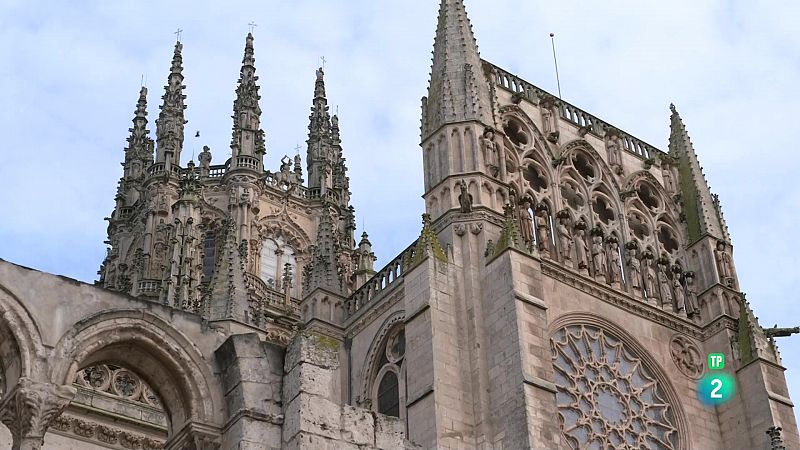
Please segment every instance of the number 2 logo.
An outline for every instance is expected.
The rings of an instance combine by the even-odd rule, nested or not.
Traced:
[[[711,384],[716,387],[711,390],[710,394],[710,398],[715,399],[719,399],[723,398],[723,395],[718,392],[722,389],[723,385],[723,381],[717,378],[715,378],[711,380]]]

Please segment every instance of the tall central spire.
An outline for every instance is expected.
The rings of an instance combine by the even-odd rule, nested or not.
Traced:
[[[232,168],[243,166],[248,168],[260,170],[263,166],[263,156],[266,152],[264,134],[260,127],[261,109],[259,105],[260,96],[257,81],[253,43],[254,39],[252,34],[248,32],[239,80],[234,103],[232,140],[231,145],[233,158]],[[248,157],[257,159],[256,167],[252,167],[252,160],[248,158],[242,159],[238,157]]]
[[[492,125],[490,96],[488,86],[482,74],[482,65],[476,41],[462,0],[441,0],[438,22],[434,45],[432,68],[427,100],[423,99],[423,112],[422,135],[423,141],[444,124],[472,120],[476,120],[488,125]]]
[[[178,41],[175,46],[168,82],[165,88],[165,93],[162,97],[163,102],[159,116],[156,122],[157,153],[156,162],[161,163],[179,164],[184,138],[184,126],[186,122],[184,115],[185,106],[184,101],[186,97],[183,93],[184,86],[183,82],[184,78],[182,72],[182,43]]]

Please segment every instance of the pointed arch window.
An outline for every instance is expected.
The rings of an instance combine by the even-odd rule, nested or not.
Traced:
[[[400,418],[405,418],[405,375],[403,362],[405,354],[405,336],[403,327],[399,326],[391,330],[379,350],[380,358],[376,367],[372,391],[372,405],[378,413]]]
[[[298,283],[296,254],[295,249],[291,246],[280,236],[276,236],[264,239],[261,251],[260,260],[259,274],[262,280],[271,288],[278,290],[283,290],[284,276],[287,263],[291,272],[291,292],[294,297],[298,296],[299,291]]]

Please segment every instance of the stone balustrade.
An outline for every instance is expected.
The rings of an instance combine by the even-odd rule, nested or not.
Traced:
[[[591,132],[600,137],[604,136],[606,130],[617,128],[571,104],[549,93],[489,62],[484,60],[484,66],[491,75],[496,86],[521,96],[537,104],[544,99],[551,98],[557,105],[562,119],[580,127],[586,127]],[[644,159],[648,159],[663,152],[655,147],[627,133],[619,131],[623,149]]]

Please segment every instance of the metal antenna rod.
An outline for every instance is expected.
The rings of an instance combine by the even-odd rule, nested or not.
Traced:
[[[558,93],[559,98],[562,98],[558,68],[557,60],[556,55],[556,51],[554,41],[554,33],[550,33],[551,42],[553,51],[554,62],[556,75],[557,79]]]

